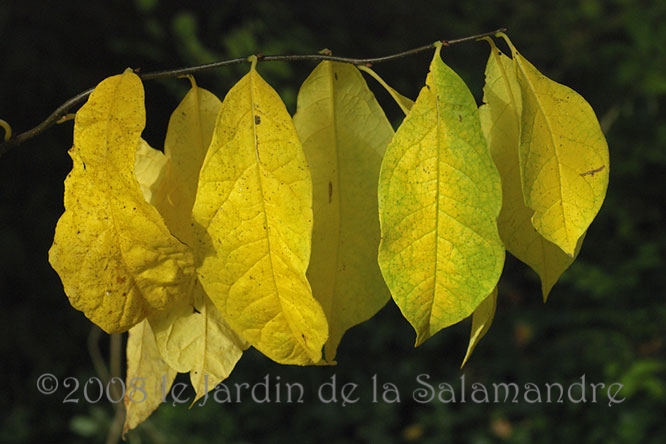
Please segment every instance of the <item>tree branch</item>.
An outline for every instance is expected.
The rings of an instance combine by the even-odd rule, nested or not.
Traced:
[[[357,58],[337,57],[325,52],[319,54],[301,55],[257,55],[259,62],[280,61],[321,61],[325,60],[367,66],[394,60],[423,52],[434,48],[435,42],[427,45],[399,53],[381,57],[361,59]],[[90,88],[69,99],[52,112],[46,119],[33,128],[12,137],[0,144],[0,158],[9,150],[42,133],[52,126],[64,120],[71,109],[86,100],[94,88]],[[198,66],[144,73],[138,73],[142,80],[151,80],[178,77],[235,64],[246,63],[249,58],[236,58]],[[478,40],[484,37],[494,36],[501,32],[506,32],[506,28],[501,28],[496,30],[466,37],[449,40],[442,40],[441,43],[445,46]],[[6,131],[8,127],[3,126]]]

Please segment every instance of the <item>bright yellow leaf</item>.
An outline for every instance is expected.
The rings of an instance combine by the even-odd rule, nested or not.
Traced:
[[[461,365],[461,369],[469,359],[476,346],[489,330],[495,315],[498,293],[497,286],[492,292],[475,310],[472,316],[472,324],[470,338],[466,354]]]
[[[205,293],[197,281],[193,290],[193,303],[180,303],[168,311],[159,312],[148,318],[155,335],[155,340],[161,355],[168,365],[180,373],[190,373],[190,378],[196,394],[195,402],[229,376],[247,345],[226,323],[218,310]]]
[[[191,211],[195,200],[200,169],[208,149],[221,104],[220,100],[211,92],[197,86],[191,77],[192,87],[171,115],[165,140],[164,153],[166,160],[163,182],[152,203],[164,218],[173,235],[188,245],[192,245]]]
[[[168,366],[161,357],[156,345],[153,332],[148,321],[144,320],[129,330],[127,345],[127,368],[124,403],[126,411],[125,421],[123,431],[123,437],[130,430],[135,428],[149,417],[161,404],[165,394],[169,393],[172,384],[176,376],[176,371]]]
[[[165,154],[151,148],[144,142],[138,147],[135,173],[148,201],[158,207],[172,233],[183,238],[191,238],[191,211],[195,196],[199,172],[212,135],[213,128],[221,102],[211,93],[197,87],[192,79],[192,88],[181,102],[172,115],[167,132]],[[191,286],[169,310],[157,312],[148,318],[155,335],[158,350],[168,365],[180,373],[190,373],[190,378],[196,393],[194,403],[221,382],[228,377],[247,345],[228,325],[203,290],[198,280],[194,279]]]
[[[499,233],[508,251],[535,270],[540,277],[544,302],[547,298],[548,294],[563,272],[570,266],[574,259],[566,254],[558,247],[541,236],[532,225],[533,210],[525,205],[520,175],[519,153],[521,128],[522,98],[513,61],[497,49],[490,39],[491,52],[486,69],[486,83],[484,87],[484,104],[479,110],[482,125],[494,161],[502,179],[503,206],[498,219]]]
[[[311,262],[307,273],[315,296],[322,305],[329,323],[329,338],[325,346],[325,360],[332,364],[339,343],[346,330],[370,318],[385,305],[390,296],[382,278],[376,259],[380,236],[377,214],[377,184],[382,155],[394,132],[384,113],[357,68],[349,64],[324,61],[319,64],[302,85],[298,95],[298,109],[294,119],[312,175],[314,208],[314,221]]]
[[[328,337],[327,323],[322,307],[314,297],[305,275],[310,256],[312,225],[312,184],[308,166],[290,116],[278,95],[259,75],[254,67],[231,89],[224,100],[210,146],[200,174],[199,185],[193,211],[197,272],[206,292],[232,328],[257,349],[276,362],[306,365],[320,361],[322,348]]]
[[[598,212],[605,197],[609,175],[609,155],[606,141],[594,112],[590,105],[575,91],[544,76],[518,52],[505,35],[504,37],[511,48],[523,104],[521,127],[520,161],[523,192],[527,206],[534,210],[532,222],[537,231],[571,257],[575,254],[576,246]]]
[[[503,267],[504,248],[497,231],[496,219],[501,207],[501,192],[499,176],[491,158],[481,127],[476,103],[463,80],[442,62],[438,45],[424,88],[387,149],[381,168],[379,184],[379,211],[382,236],[379,252],[379,264],[394,300],[417,332],[417,345],[441,329],[468,317],[495,287]]]
[[[156,310],[165,309],[188,288],[194,276],[193,258],[187,247],[172,236],[155,208],[146,202],[134,172],[136,153],[145,121],[143,86],[139,78],[129,70],[122,74],[106,79],[95,88],[88,101],[77,113],[74,128],[74,145],[69,151],[74,166],[65,181],[65,212],[58,222],[53,244],[49,253],[50,262],[59,275],[71,304],[108,333],[125,331]]]

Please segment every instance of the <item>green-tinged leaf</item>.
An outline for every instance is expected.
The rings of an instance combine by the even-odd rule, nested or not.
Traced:
[[[162,359],[156,345],[153,332],[148,321],[144,320],[129,330],[127,345],[127,369],[124,402],[126,414],[123,430],[123,437],[130,430],[135,428],[149,417],[161,404],[165,394],[169,392],[177,373],[174,369],[170,368]]]
[[[193,210],[197,271],[204,288],[231,327],[258,350],[277,362],[305,365],[321,361],[321,348],[328,338],[328,327],[322,307],[314,297],[305,275],[310,256],[312,225],[312,183],[305,157],[291,118],[276,92],[262,79],[253,67],[228,93],[223,103],[210,147],[201,171],[198,191]]]
[[[442,62],[438,45],[424,88],[387,149],[380,172],[379,191],[379,211],[382,235],[379,253],[379,264],[394,300],[417,332],[417,345],[441,329],[468,317],[496,286],[503,266],[504,248],[497,232],[496,219],[501,207],[501,187],[498,173],[492,161],[481,127],[476,103],[464,82]]]
[[[534,210],[532,222],[537,231],[545,238],[559,247],[572,258],[575,254],[576,246],[598,212],[605,197],[609,175],[609,155],[606,141],[594,112],[588,103],[575,91],[544,76],[516,50],[506,37],[511,48],[522,99],[520,162],[523,193],[527,206]]]
[[[155,341],[162,357],[169,366],[180,373],[190,373],[191,382],[196,393],[195,402],[229,376],[247,345],[226,323],[218,310],[205,293],[197,281],[193,290],[192,302],[182,302],[168,311],[156,313],[148,319],[155,334]]]
[[[128,69],[124,74],[110,77],[99,84],[76,115],[74,130],[74,145],[69,152],[73,162],[72,170],[65,180],[65,212],[58,222],[53,244],[49,252],[49,260],[59,275],[71,304],[108,333],[125,331],[156,310],[166,309],[190,285],[194,275],[193,258],[187,247],[171,235],[156,209],[147,203],[135,175],[136,154],[145,122],[143,87],[139,78]]]
[[[221,102],[214,94],[197,86],[191,77],[192,87],[171,115],[165,140],[164,153],[167,160],[164,175],[164,179],[153,201],[172,233],[179,239],[188,245],[192,245],[191,211],[195,200],[200,170],[211,140]]]
[[[567,255],[558,247],[539,234],[532,224],[533,210],[525,205],[521,181],[519,157],[522,107],[522,98],[513,61],[497,49],[490,39],[491,52],[486,69],[486,83],[484,87],[484,104],[479,110],[482,125],[494,161],[502,179],[503,206],[498,219],[499,233],[508,251],[535,270],[541,279],[543,297],[545,302],[550,291],[561,275],[572,264],[574,258]]]
[[[468,349],[461,365],[461,369],[469,359],[476,346],[489,330],[495,316],[498,291],[496,287],[492,292],[474,311],[472,317],[472,324]]]
[[[376,256],[380,238],[379,222],[377,216],[377,184],[382,155],[394,132],[389,122],[357,68],[349,64],[324,61],[318,65],[302,85],[298,95],[298,110],[294,119],[311,172],[313,184],[314,218],[311,262],[307,273],[315,296],[322,305],[329,323],[329,338],[325,346],[325,359],[330,363],[334,362],[337,347],[346,330],[368,319],[387,303],[389,295],[376,261]]]

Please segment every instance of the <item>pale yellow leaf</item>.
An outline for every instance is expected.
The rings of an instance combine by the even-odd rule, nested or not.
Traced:
[[[466,354],[461,365],[461,369],[469,359],[476,346],[489,330],[495,315],[498,292],[497,286],[493,291],[474,311],[472,317],[472,324],[470,338]]]
[[[376,259],[380,236],[377,205],[377,184],[382,155],[394,132],[384,113],[356,67],[349,64],[324,61],[318,65],[306,80],[299,91],[297,112],[294,119],[312,175],[314,208],[314,223],[312,243],[312,256],[307,274],[315,296],[321,303],[329,323],[329,338],[325,346],[325,359],[330,363],[334,362],[337,347],[346,330],[368,319],[386,304],[390,296],[382,278]]]
[[[191,77],[192,87],[171,115],[165,140],[164,153],[166,160],[164,179],[152,202],[159,211],[172,233],[180,240],[188,245],[192,245],[191,213],[196,195],[200,169],[208,149],[221,104],[220,100],[211,92],[197,86]]]
[[[210,146],[200,174],[199,186],[193,212],[197,271],[204,288],[231,327],[258,350],[277,362],[305,365],[320,362],[322,348],[328,337],[327,323],[322,307],[314,297],[305,275],[310,256],[312,225],[312,184],[308,166],[290,116],[276,92],[262,79],[253,67],[229,92],[224,100]]]
[[[193,290],[193,303],[180,303],[168,311],[156,313],[148,319],[155,334],[156,343],[161,355],[170,367],[181,373],[190,373],[191,382],[196,393],[195,402],[229,376],[247,345],[226,323],[217,309],[197,282]]]
[[[65,212],[58,222],[53,244],[49,252],[50,263],[58,273],[72,305],[107,332],[124,332],[154,311],[165,309],[189,287],[194,275],[193,257],[188,248],[171,235],[156,209],[146,202],[134,171],[136,155],[145,121],[143,88],[139,77],[129,71],[106,79],[95,88],[86,104],[77,112],[74,128],[74,145],[69,152],[74,165],[65,182]]]
[[[129,330],[127,345],[127,369],[124,402],[126,414],[123,430],[123,437],[128,431],[133,429],[146,420],[159,406],[169,391],[177,373],[163,361],[157,348],[152,330],[148,321],[144,320]]]
[[[135,158],[135,174],[142,191],[144,197],[147,202],[151,204],[157,190],[162,186],[167,159],[162,152],[151,147],[144,139],[140,139]]]

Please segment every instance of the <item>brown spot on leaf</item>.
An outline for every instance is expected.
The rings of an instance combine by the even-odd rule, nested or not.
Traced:
[[[602,171],[605,167],[605,165],[603,165],[599,167],[595,169],[594,169],[581,173],[580,174],[581,177],[589,176],[593,176],[597,173]]]

